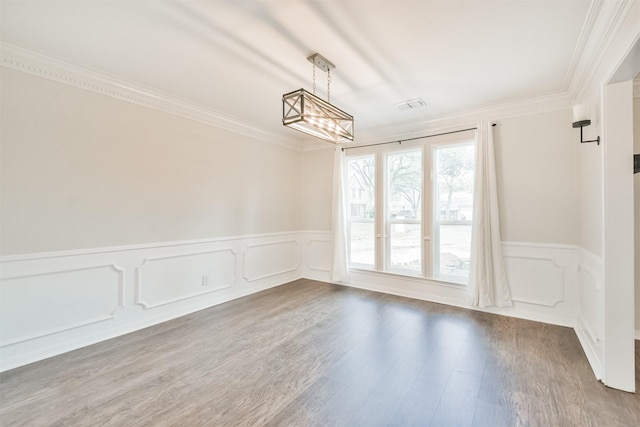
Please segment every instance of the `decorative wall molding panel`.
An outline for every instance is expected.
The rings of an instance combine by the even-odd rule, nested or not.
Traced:
[[[13,275],[4,275],[7,269],[3,268],[3,275],[0,279],[2,297],[0,301],[0,341],[5,345],[12,345],[69,330],[113,319],[119,311],[124,308],[124,271],[115,264],[90,266],[52,271],[44,271]]]
[[[310,279],[322,281],[326,282],[330,282],[330,275],[332,255],[332,248],[331,244],[332,240],[331,233],[323,231],[308,231],[301,234],[302,255],[304,260],[302,271],[303,277]]]
[[[576,319],[577,305],[576,247],[572,245],[546,244],[523,242],[503,242],[503,253],[509,281],[515,303],[513,308],[482,310],[499,314],[573,327]],[[350,286],[381,292],[468,308],[465,286],[435,280],[409,277],[393,274],[352,269]],[[331,257],[331,232],[308,232],[303,234],[302,240],[308,247],[305,253],[306,263],[303,273],[305,278],[328,281],[328,270]],[[327,268],[326,272],[313,266]]]
[[[578,295],[579,301],[577,319],[575,330],[596,377],[601,380],[604,354],[604,342],[603,344],[605,315],[604,308],[604,274],[602,258],[579,246],[577,250],[578,260]]]
[[[147,309],[214,292],[229,288],[236,282],[236,272],[237,254],[232,248],[154,258],[145,258],[142,263],[137,269],[137,288],[136,303]],[[149,282],[149,286],[144,285]]]
[[[505,265],[514,302],[550,307],[554,307],[560,303],[565,302],[565,293],[570,283],[575,283],[575,246],[543,245],[529,244],[525,246],[517,243],[503,242]]]
[[[331,233],[322,231],[305,231],[133,246],[2,257],[1,303],[0,368],[5,370],[127,333],[304,277],[328,282],[331,258]],[[493,313],[574,327],[595,371],[601,359],[599,347],[601,334],[599,305],[590,305],[589,301],[598,301],[597,293],[602,291],[602,267],[600,258],[572,245],[503,242],[503,250],[515,305],[511,308],[482,310]],[[351,273],[351,286],[381,292],[468,308],[465,285],[354,269]],[[580,274],[581,290],[576,288]],[[30,315],[37,308],[39,315]]]
[[[275,241],[267,243],[248,245],[244,252],[244,270],[243,278],[248,282],[253,282],[259,280],[294,272],[298,269],[298,261],[299,257],[298,244],[297,240],[291,240],[282,242]]]
[[[6,370],[121,335],[301,278],[303,272],[298,268],[300,255],[300,234],[293,232],[163,243],[1,257],[0,300],[0,370]],[[240,280],[241,277],[250,277],[251,286]]]
[[[273,133],[228,114],[197,104],[178,99],[166,94],[103,74],[54,58],[31,51],[2,41],[0,45],[1,62],[2,66],[75,87],[181,117],[193,120],[255,139],[297,151],[301,151],[300,143],[292,139]]]
[[[306,262],[306,266],[308,269],[322,272],[330,272],[331,266],[331,240],[310,239],[307,243]]]

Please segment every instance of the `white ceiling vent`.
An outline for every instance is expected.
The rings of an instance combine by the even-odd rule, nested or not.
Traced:
[[[423,99],[419,98],[414,98],[416,99],[412,99],[396,104],[396,108],[397,108],[401,111],[405,111],[419,108],[426,107],[426,103]]]

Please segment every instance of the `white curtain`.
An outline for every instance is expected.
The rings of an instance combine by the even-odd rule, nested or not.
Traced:
[[[506,276],[502,251],[499,224],[499,209],[497,193],[493,136],[493,127],[487,122],[478,124],[476,146],[476,165],[474,187],[474,205],[472,224],[471,256],[469,286],[468,285],[470,303],[475,306],[485,307],[496,306],[501,307],[512,306],[511,294]]]
[[[347,257],[347,239],[345,179],[346,157],[345,153],[340,147],[336,147],[334,159],[333,182],[332,218],[333,254],[331,273],[331,282],[336,283],[349,283],[349,273]]]

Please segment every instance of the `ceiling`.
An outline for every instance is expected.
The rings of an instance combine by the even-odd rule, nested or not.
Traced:
[[[553,1],[412,1],[406,0],[384,1],[226,0],[204,1],[1,1],[1,41],[67,62],[216,111],[222,112],[266,131],[305,140],[305,135],[282,126],[281,94],[303,87],[311,90],[312,65],[305,58],[318,51],[337,66],[332,75],[331,102],[355,117],[357,142],[359,132],[436,119],[485,106],[567,91],[584,41],[582,33],[589,16],[591,0]],[[401,112],[395,105],[411,98],[423,98],[428,107]],[[317,71],[318,94],[325,98],[327,74]]]

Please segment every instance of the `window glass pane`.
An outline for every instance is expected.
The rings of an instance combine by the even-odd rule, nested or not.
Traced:
[[[348,187],[347,191],[350,240],[349,244],[350,250],[350,262],[372,266],[375,264],[374,247],[375,227],[374,229],[375,207],[375,156],[371,156],[348,159],[347,166]]]
[[[387,214],[390,219],[409,219],[413,220],[420,219],[421,215],[422,197],[422,150],[418,151],[406,152],[388,155],[387,160],[387,204]]]
[[[468,278],[470,257],[471,225],[473,209],[474,144],[436,146],[434,153],[434,218],[435,236],[434,243],[434,277],[451,276],[463,279]]]
[[[386,196],[387,204],[386,208],[387,224],[385,225],[388,235],[386,248],[388,252],[386,258],[388,263],[387,268],[391,270],[408,270],[420,275],[422,271],[422,235],[420,222],[422,207],[422,150],[387,154],[386,165],[387,172],[386,181]]]
[[[472,144],[467,145],[436,147],[436,169],[435,173],[436,183],[435,189],[436,195],[436,216],[437,220],[458,221],[470,221],[472,216],[473,194],[474,148]]]
[[[421,228],[420,224],[390,224],[390,267],[393,269],[402,269],[415,271],[417,274],[421,274],[422,270],[421,265]]]
[[[464,278],[468,278],[469,272],[471,235],[471,225],[457,225],[440,225],[439,228],[439,271],[441,275],[456,276]]]
[[[373,266],[375,264],[374,245],[374,222],[363,223],[353,222],[350,227],[350,263],[369,265]]]

